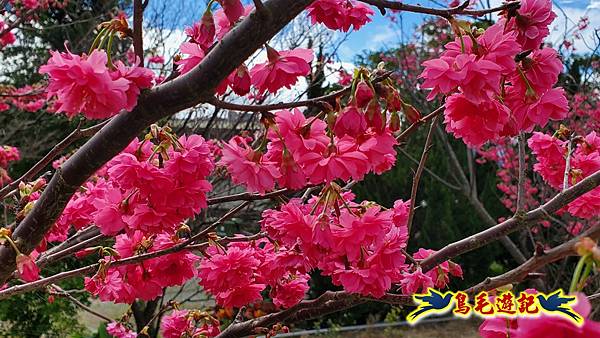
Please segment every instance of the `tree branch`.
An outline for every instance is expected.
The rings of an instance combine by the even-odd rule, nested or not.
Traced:
[[[600,171],[598,171],[568,189],[563,191],[558,194],[548,202],[533,210],[528,212],[521,217],[513,217],[488,229],[448,245],[427,258],[421,262],[421,266],[424,272],[428,271],[437,265],[445,261],[453,258],[459,255],[479,248],[495,240],[527,226],[532,223],[548,216],[565,206],[580,196],[590,191],[600,185]]]
[[[425,14],[434,15],[446,18],[450,18],[454,15],[466,15],[478,17],[491,13],[517,8],[520,6],[520,1],[509,2],[497,7],[479,10],[473,10],[467,9],[470,1],[466,1],[459,6],[445,9],[441,9],[424,7],[417,5],[411,5],[396,1],[380,0],[359,0],[359,1],[378,7],[384,14],[386,9]]]
[[[409,236],[411,232],[411,228],[414,216],[416,200],[417,193],[420,180],[431,147],[433,132],[436,126],[437,119],[437,115],[435,115],[431,123],[424,146],[421,158],[418,166],[413,178],[411,193],[410,205],[408,219],[407,224],[408,232]]]
[[[133,16],[133,39],[134,53],[143,67],[144,64],[144,59],[143,36],[143,21],[144,5],[141,0],[134,0],[134,4],[133,7],[134,11]]]
[[[527,278],[530,273],[546,265],[554,262],[568,256],[577,255],[575,249],[575,245],[582,237],[589,237],[597,240],[600,236],[600,227],[595,226],[579,236],[574,238],[569,241],[558,246],[540,255],[535,255],[524,263],[516,268],[498,276],[487,278],[480,283],[468,289],[466,292],[470,294],[476,294],[482,291],[491,290],[504,285],[521,282]]]

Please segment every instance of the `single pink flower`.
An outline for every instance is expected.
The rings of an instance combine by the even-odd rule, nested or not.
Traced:
[[[510,18],[507,23],[504,17],[498,24],[506,25],[506,29],[518,31],[517,41],[521,44],[523,50],[538,49],[543,41],[549,34],[549,26],[557,16],[552,10],[552,0],[522,0],[517,12],[516,17]]]
[[[226,15],[230,22],[235,23],[244,13],[244,6],[240,0],[216,0],[222,7]]]
[[[179,338],[186,334],[190,334],[192,330],[191,321],[188,315],[190,311],[186,310],[174,310],[168,314],[163,317],[160,324],[162,336],[165,338]]]
[[[361,135],[365,132],[367,128],[367,124],[366,120],[365,115],[361,108],[353,105],[348,105],[344,110],[340,112],[339,116],[337,117],[334,129],[335,134],[339,137],[347,135],[354,137]]]
[[[137,337],[137,333],[127,328],[121,323],[116,322],[112,322],[106,325],[106,332],[116,338],[135,338]]]
[[[185,32],[190,38],[192,42],[200,45],[203,50],[207,50],[213,43],[216,35],[216,28],[214,18],[211,10],[207,8],[199,22],[196,22],[190,27],[185,28]]]
[[[111,73],[113,80],[126,79],[129,83],[128,89],[126,90],[127,102],[125,109],[129,111],[133,110],[137,103],[137,99],[140,94],[141,90],[151,88],[153,84],[154,74],[150,69],[138,66],[127,67],[120,61],[116,63],[116,70]]]
[[[264,157],[262,153],[254,151],[245,141],[239,141],[239,139],[233,138],[227,143],[223,143],[223,154],[220,163],[226,166],[232,177],[232,181],[236,184],[243,184],[251,192],[258,192],[262,194],[273,189],[275,180],[282,176],[278,170],[275,162],[269,161]]]
[[[365,108],[374,97],[375,93],[372,87],[364,81],[361,80],[356,87],[355,95],[356,105],[360,108]]]
[[[300,275],[296,276],[294,275],[278,284],[271,290],[271,296],[275,305],[281,308],[289,308],[299,303],[304,297],[309,288],[308,284],[309,276],[307,275]]]
[[[184,74],[188,72],[200,63],[205,56],[205,54],[200,45],[194,43],[188,42],[184,42],[180,47],[180,51],[184,54],[190,55],[189,56],[180,60],[175,62],[179,66],[178,69],[180,74]]]
[[[494,100],[484,101],[479,105],[474,103],[461,94],[454,94],[447,98],[445,105],[446,109],[445,116],[446,129],[454,134],[456,138],[461,138],[466,144],[476,147],[481,145],[488,141],[494,140],[498,138],[503,130],[505,124],[509,121],[510,113],[509,108]]]
[[[297,48],[293,50],[285,51],[277,51],[267,45],[267,51],[268,61],[264,63],[255,65],[250,72],[252,80],[252,84],[257,88],[260,94],[268,91],[273,94],[283,87],[289,88],[297,82],[299,76],[307,76],[311,70],[310,64],[314,57],[312,49],[307,49]]]
[[[434,288],[434,283],[432,279],[427,275],[422,273],[420,266],[414,272],[410,273],[404,273],[403,278],[400,283],[402,289],[402,293],[406,295],[411,295],[420,291],[423,292],[430,288]]]
[[[51,51],[52,56],[46,65],[40,66],[40,73],[49,75],[50,81],[48,88],[48,98],[56,96],[57,112],[65,112],[70,118],[81,112],[86,118],[97,119],[111,117],[127,106],[128,97],[126,93],[130,88],[130,81],[124,78],[113,79],[106,65],[108,57],[104,51],[94,50],[89,56],[85,55],[81,56],[69,53],[62,53]]]

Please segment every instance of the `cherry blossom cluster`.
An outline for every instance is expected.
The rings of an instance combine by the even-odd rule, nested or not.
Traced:
[[[198,214],[202,208],[206,208],[206,195],[212,188],[207,179],[214,167],[211,150],[208,144],[200,135],[181,136],[177,139],[164,130],[155,129],[155,136],[162,141],[156,145],[150,140],[141,141],[135,140],[120,154],[115,157],[98,172],[95,181],[88,182],[70,201],[47,237],[49,241],[64,241],[70,226],[79,229],[94,223],[105,235],[115,235],[122,231],[133,234],[139,231],[146,235],[166,233],[172,233],[180,227],[181,222]]]
[[[178,310],[176,309],[162,318],[161,325],[161,329],[162,337],[167,338],[194,337],[216,337],[220,332],[220,322],[215,318],[205,312],[185,310]]]
[[[8,174],[8,167],[11,162],[18,161],[20,158],[20,153],[18,148],[11,146],[5,145],[0,147],[0,187],[12,181],[11,177]]]
[[[85,289],[103,301],[112,301],[118,303],[133,303],[136,299],[147,300],[152,300],[163,294],[163,288],[173,286],[182,285],[196,275],[195,265],[199,257],[186,250],[164,255],[146,260],[138,264],[130,264],[111,267],[110,262],[116,258],[125,258],[146,253],[150,253],[170,248],[182,240],[167,234],[162,234],[147,236],[140,231],[133,232],[135,233],[118,235],[111,255],[105,256],[102,262],[102,266],[94,276],[85,278]]]
[[[314,197],[305,204],[295,199],[277,209],[266,210],[263,214],[262,226],[269,236],[288,248],[300,253],[304,261],[302,265],[308,270],[318,268],[323,275],[331,276],[334,284],[343,286],[346,291],[380,298],[396,284],[401,284],[404,293],[411,294],[434,284],[441,289],[447,285],[449,272],[457,276],[463,276],[457,264],[446,262],[423,275],[417,266],[410,266],[406,263],[405,251],[408,235],[407,223],[410,203],[399,200],[395,202],[393,209],[386,209],[372,202],[363,202],[359,204],[353,201],[354,196],[350,193],[341,193],[333,185],[324,190],[320,197]],[[433,252],[421,249],[414,258],[424,259]],[[418,272],[410,273],[411,269]]]
[[[238,136],[223,144],[223,155],[219,163],[227,167],[234,183],[243,184],[249,191],[263,193],[273,189],[276,182],[279,186],[296,189],[312,184],[328,183],[338,179],[345,181],[351,179],[360,180],[369,172],[380,174],[390,169],[395,164],[396,154],[394,147],[397,143],[392,130],[399,128],[397,111],[403,108],[395,90],[386,98],[387,112],[380,104],[371,85],[366,81],[359,81],[348,105],[336,113],[330,112],[327,118],[329,124],[318,117],[307,119],[300,110],[282,110],[266,118],[265,124],[267,131],[257,149],[252,148],[252,139]],[[389,110],[393,114],[388,118]]]
[[[46,106],[47,100],[45,95],[39,85],[30,86],[29,85],[19,88],[5,88],[2,92],[5,96],[0,102],[0,112],[8,110],[12,106],[18,110],[30,112],[36,112]],[[51,108],[46,110],[52,110]]]
[[[452,25],[458,36],[454,41],[447,44],[441,57],[423,62],[425,68],[421,76],[425,80],[421,86],[432,90],[427,98],[432,99],[438,94],[448,95],[445,105],[445,121],[447,129],[470,146],[477,147],[491,140],[496,140],[502,136],[513,136],[522,131],[531,131],[535,125],[542,127],[550,120],[559,120],[565,118],[568,110],[568,104],[562,88],[553,88],[563,67],[554,49],[548,47],[538,48],[549,32],[548,27],[555,17],[550,0],[524,0],[516,14],[507,14],[499,21],[480,34],[463,22],[453,21]]]
[[[262,300],[261,292],[268,286],[270,290],[269,294],[274,304],[279,307],[288,308],[298,303],[303,299],[308,288],[308,281],[307,268],[300,253],[282,246],[277,246],[265,239],[251,242],[237,242],[229,244],[227,248],[219,246],[210,246],[205,253],[206,258],[201,261],[198,275],[201,279],[200,284],[204,290],[213,295],[218,305],[226,308],[239,307]]]
[[[101,119],[113,116],[124,110],[131,111],[136,105],[140,91],[151,87],[154,79],[154,73],[146,68],[135,66],[127,66],[120,61],[107,65],[109,59],[106,51],[95,49],[88,55],[75,55],[68,51],[64,53],[52,51],[48,63],[40,68],[40,73],[49,75],[50,79],[48,87],[48,100],[56,97],[54,109],[58,113],[63,112],[70,117],[81,113],[88,119]]]
[[[565,185],[569,186],[600,170],[600,138],[595,131],[583,137],[569,137],[568,132],[559,131],[554,136],[538,132],[533,133],[528,142],[530,147],[538,160],[534,167],[534,171],[538,172],[547,183],[556,189],[562,190]],[[600,215],[600,188],[596,188],[579,197],[568,205],[565,210],[574,216],[584,218],[590,218]],[[569,161],[569,169],[565,176],[566,168]]]
[[[249,71],[244,63],[231,73],[216,89],[217,94],[222,95],[229,88],[238,95],[243,96],[249,93],[252,85],[256,88],[257,94],[261,95],[267,91],[274,94],[283,87],[289,88],[298,82],[298,77],[308,75],[311,69],[310,64],[314,58],[312,49],[297,48],[287,51],[278,51],[267,45],[267,61],[253,66]],[[176,62],[180,73],[185,74],[198,65],[215,42],[221,40],[228,31],[232,29],[241,18],[248,15],[253,9],[253,5],[244,7],[239,0],[218,2],[223,6],[213,14],[210,7],[207,8],[201,20],[185,30],[189,40],[181,45],[180,50],[185,57]]]
[[[370,7],[361,2],[353,0],[316,0],[307,10],[312,23],[322,23],[328,28],[334,30],[339,30],[347,33],[351,27],[355,30],[359,30],[363,26],[371,21],[371,17],[374,13]]]

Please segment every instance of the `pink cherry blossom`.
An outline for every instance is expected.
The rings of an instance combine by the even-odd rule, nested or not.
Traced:
[[[162,318],[161,325],[161,333],[164,338],[179,338],[186,334],[191,334],[193,330],[189,316],[189,310],[173,310],[172,312],[166,315]]]
[[[340,30],[346,32],[352,27],[357,30],[367,23],[371,21],[370,17],[374,14],[373,10],[366,5],[360,2],[352,0],[316,0],[307,10],[313,24],[317,23],[321,23],[330,29],[335,30]]]
[[[200,45],[190,42],[184,42],[180,47],[180,51],[184,54],[190,55],[189,56],[180,60],[175,62],[179,67],[178,69],[180,74],[184,74],[188,72],[200,63],[205,56],[205,54]]]
[[[514,30],[518,32],[517,40],[521,45],[524,50],[533,49],[537,49],[543,41],[549,34],[549,30],[548,26],[554,21],[556,15],[552,10],[552,0],[523,0],[517,12],[516,17],[501,20],[499,24],[506,25],[507,29]]]
[[[349,136],[345,136],[337,141],[326,150],[324,154],[313,152],[307,153],[300,158],[298,162],[305,172],[311,183],[316,184],[324,182],[330,182],[338,178],[345,181],[351,178],[359,181],[369,171],[370,165],[366,155],[357,150],[355,140]]]
[[[534,171],[540,173],[546,182],[555,188],[560,189],[563,183],[563,179],[566,163],[564,156],[566,154],[565,147],[565,142],[557,139],[557,138],[535,131],[528,141],[529,146],[537,157],[538,163],[534,163]]]
[[[238,138],[233,138],[227,143],[223,143],[223,155],[220,163],[226,166],[232,177],[233,182],[237,184],[243,184],[251,192],[258,192],[262,194],[273,189],[275,182],[281,175],[276,167],[276,163],[268,160],[259,152],[253,150],[245,141]]]
[[[429,288],[434,288],[434,283],[431,277],[425,274],[423,274],[421,268],[417,267],[414,272],[410,273],[404,273],[402,281],[400,282],[403,294],[407,295],[411,295],[418,292],[425,292]]]
[[[230,22],[235,23],[244,13],[244,6],[240,0],[216,0],[222,7],[226,15]]]
[[[355,94],[356,105],[360,108],[365,108],[368,104],[374,97],[375,94],[371,86],[364,81],[361,81],[357,84]]]
[[[129,88],[126,90],[127,102],[125,109],[131,111],[136,106],[138,97],[142,89],[147,89],[153,86],[154,74],[151,70],[146,68],[137,66],[127,67],[120,61],[116,63],[116,70],[111,75],[115,81],[119,79],[125,79],[129,81]]]
[[[188,35],[193,43],[200,45],[203,50],[207,50],[213,43],[216,35],[216,30],[214,18],[212,13],[209,8],[204,13],[200,21],[195,23],[190,27],[186,27],[184,31]]]
[[[445,106],[446,107],[445,116],[446,129],[454,134],[456,138],[461,138],[466,144],[476,147],[481,145],[488,141],[497,139],[503,130],[504,126],[509,120],[510,112],[508,108],[497,101],[493,100],[485,101],[478,105],[474,103],[461,94],[454,94],[447,98]]]
[[[57,112],[65,112],[70,118],[81,112],[88,118],[97,119],[111,117],[127,106],[128,97],[126,92],[130,89],[130,81],[124,78],[113,79],[106,65],[108,57],[104,51],[95,50],[89,55],[80,56],[69,53],[62,53],[51,51],[52,56],[46,65],[40,66],[40,73],[49,75],[50,81],[48,88],[48,98],[56,96]]]
[[[121,323],[116,322],[112,322],[106,325],[106,332],[116,338],[135,338],[137,337],[137,333],[127,328]]]
[[[296,276],[294,275],[280,283],[279,283],[272,289],[271,294],[275,305],[282,308],[289,308],[299,303],[304,297],[309,288],[308,284],[309,276],[307,275],[302,275]]]
[[[338,137],[342,137],[346,135],[349,135],[353,137],[357,137],[365,132],[367,128],[367,124],[366,120],[365,115],[361,108],[353,105],[349,105],[343,110],[337,118],[334,128],[335,133]]]
[[[284,87],[288,88],[297,83],[298,77],[308,75],[311,70],[310,64],[314,57],[312,49],[307,49],[297,48],[293,50],[285,51],[277,51],[270,47],[267,47],[267,51],[268,61],[254,66],[250,71],[252,83],[258,90],[260,94],[268,90],[270,93],[275,94],[280,89]]]

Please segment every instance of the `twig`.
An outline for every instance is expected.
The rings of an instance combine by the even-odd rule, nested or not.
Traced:
[[[514,213],[519,215],[525,211],[525,180],[526,174],[525,151],[525,137],[523,133],[520,133],[518,137],[518,146],[519,152],[518,157],[519,166],[518,171],[517,202],[516,213]]]
[[[352,86],[347,86],[347,87],[329,94],[322,96],[305,100],[293,102],[283,102],[274,104],[256,105],[236,104],[238,103],[227,102],[220,100],[214,96],[206,99],[205,102],[210,104],[218,108],[239,111],[263,112],[276,110],[310,106],[321,106],[323,102],[331,102],[336,98],[350,92]],[[373,84],[378,83],[386,79],[393,72],[387,72],[376,77],[372,82]]]
[[[470,1],[466,1],[459,6],[445,9],[439,9],[407,4],[398,1],[378,0],[360,0],[360,1],[377,7],[381,10],[386,8],[396,10],[417,13],[433,15],[439,16],[445,18],[449,18],[455,15],[466,15],[478,17],[491,13],[498,12],[514,8],[518,8],[520,4],[520,1],[509,2],[497,7],[479,10],[472,10],[466,9]]]
[[[408,234],[412,233],[411,232],[411,228],[414,216],[416,200],[417,193],[420,180],[422,173],[426,163],[431,146],[433,131],[436,125],[437,119],[437,114],[433,119],[430,126],[425,143],[420,161],[414,176],[412,185],[411,194],[411,198],[408,219],[407,224],[408,230]]]
[[[395,139],[399,142],[405,141],[404,140],[418,129],[422,124],[426,123],[434,118],[443,112],[445,108],[446,107],[442,106],[435,109],[435,110],[424,117],[411,124],[408,128],[401,132]]]
[[[68,298],[71,302],[85,311],[103,320],[108,322],[112,322],[114,320],[104,315],[94,310],[82,303],[77,299],[70,294],[71,293],[66,292],[61,288],[58,286],[54,284],[53,284],[49,286],[54,289],[56,292],[51,294],[53,294]]]
[[[78,127],[72,132],[67,137],[57,144],[41,159],[23,175],[1,189],[0,190],[0,198],[1,200],[19,186],[19,183],[30,180],[51,162],[57,156],[69,146],[76,141],[84,137],[88,137],[93,135],[103,127],[109,120],[85,129],[81,129]]]
[[[442,178],[431,170],[426,167],[423,170],[432,176],[435,179],[449,188],[455,190],[461,190],[461,188],[453,184]],[[420,161],[416,159],[412,156],[405,150],[402,147],[398,147],[398,150],[412,162],[418,165]]]

